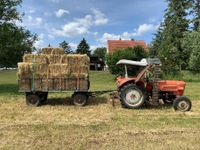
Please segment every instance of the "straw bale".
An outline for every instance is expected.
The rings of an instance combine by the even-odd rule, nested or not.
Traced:
[[[70,76],[72,78],[88,78],[89,77],[88,73],[71,73]]]
[[[65,53],[63,48],[53,48],[52,52],[51,50],[51,55],[61,55]]]
[[[68,64],[62,64],[60,65],[61,69],[61,78],[65,78],[69,77],[71,72]]]
[[[61,87],[62,83],[61,78],[55,78],[51,79],[48,79],[48,89],[51,90],[61,90]]]
[[[18,78],[28,78],[32,77],[32,68],[30,67],[30,63],[25,63],[21,62],[19,63],[18,64]]]
[[[87,55],[73,54],[64,54],[66,55],[62,55],[62,61],[60,62],[64,63],[68,63],[69,65],[73,65],[75,64],[80,66],[84,66],[84,65],[88,66],[90,65],[90,61],[88,56]]]
[[[51,78],[60,78],[61,74],[61,65],[59,64],[50,64],[48,70],[48,77]]]
[[[18,77],[21,78],[31,78],[33,77],[33,73],[34,73],[34,77],[37,78],[46,78],[47,76],[47,72],[48,66],[47,64],[39,63],[26,63],[22,62],[24,63],[18,63]]]
[[[31,91],[31,79],[20,79],[18,83],[19,85],[19,90],[26,91]]]
[[[23,62],[30,63],[36,62],[37,63],[48,63],[48,59],[46,55],[40,54],[34,55],[36,54],[25,54],[23,57]]]
[[[53,49],[52,47],[45,47],[47,48],[42,48],[42,54],[50,55],[52,53]]]
[[[47,55],[49,63],[50,64],[60,64],[61,62],[61,55]]]

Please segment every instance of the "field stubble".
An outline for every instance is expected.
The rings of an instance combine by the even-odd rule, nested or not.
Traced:
[[[19,94],[14,90],[4,90],[0,95],[0,149],[199,149],[200,133],[200,102],[198,90],[199,83],[189,83],[185,94],[189,96],[195,95],[192,98],[193,106],[191,111],[186,113],[176,112],[169,106],[161,106],[158,108],[150,107],[146,107],[137,110],[133,110],[121,108],[120,103],[117,101],[114,108],[110,102],[107,94],[97,98],[91,98],[87,106],[85,107],[75,107],[69,103],[70,98],[70,94],[58,93],[50,94],[47,105],[35,108],[26,106],[23,94]],[[92,88],[93,90],[110,89],[114,88],[114,76],[107,73],[99,72],[91,72]],[[16,85],[15,76],[11,79],[6,81],[0,78],[0,82],[6,85],[12,84]]]

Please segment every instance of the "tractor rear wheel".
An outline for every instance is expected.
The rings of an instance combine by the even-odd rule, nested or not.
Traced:
[[[178,97],[174,100],[173,105],[174,110],[175,110],[178,111],[176,110],[184,112],[189,111],[191,110],[192,104],[189,98],[188,98],[184,96],[179,96],[181,97]]]
[[[86,105],[88,98],[88,97],[87,93],[86,93],[77,92],[73,94],[72,97],[72,102],[73,104],[78,106],[82,106]]]
[[[145,94],[144,90],[141,90],[143,89],[134,84],[128,84],[124,86],[120,89],[120,95],[122,106],[124,106],[131,109],[139,108],[144,104],[145,100]]]

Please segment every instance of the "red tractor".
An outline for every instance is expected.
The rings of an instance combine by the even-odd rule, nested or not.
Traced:
[[[117,77],[117,85],[121,103],[124,107],[132,109],[137,108],[139,108],[145,104],[159,105],[160,100],[161,100],[166,104],[172,104],[175,110],[184,111],[182,112],[188,111],[191,109],[192,105],[190,99],[184,96],[183,96],[186,84],[184,81],[166,80],[160,80],[159,78],[161,71],[160,67],[161,63],[159,59],[155,58],[153,59],[142,59],[141,61],[121,60],[116,64],[119,65],[123,65],[124,67],[124,74]],[[139,70],[139,73],[135,76],[129,75],[129,69],[133,71],[134,69],[132,68],[138,68],[134,70]]]

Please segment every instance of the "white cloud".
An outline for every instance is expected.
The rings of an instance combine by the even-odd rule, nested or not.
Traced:
[[[44,47],[44,34],[42,33],[38,35],[38,39],[35,43],[34,45],[37,49],[38,48]]]
[[[33,17],[29,15],[27,19],[27,23],[25,20],[25,24],[29,26],[41,27],[40,26],[42,25],[43,21],[44,20],[40,17],[33,18]]]
[[[65,15],[63,14],[69,14],[69,11],[68,10],[60,9],[59,10],[55,12],[55,13],[57,17],[61,17]]]
[[[83,18],[79,18],[75,19],[71,22],[68,23],[63,26],[61,30],[54,29],[52,30],[54,35],[59,36],[72,37],[70,36],[82,35],[90,32],[89,31],[88,29],[91,27],[92,23],[92,17],[91,15],[87,15]]]
[[[90,33],[91,35],[91,33],[95,36],[97,36],[98,32],[90,32],[89,29],[93,26],[102,25],[107,23],[108,19],[105,18],[104,14],[94,9],[92,10],[93,14],[91,16],[91,14],[84,16],[86,17],[80,18],[76,18],[72,21],[67,23],[60,28],[62,29],[59,29],[53,28],[51,32],[54,34],[52,35],[59,36],[71,37],[73,36],[82,35]]]
[[[100,40],[100,42],[105,44],[107,41],[108,40],[116,40],[122,38],[120,39],[128,40],[134,37],[140,36],[147,32],[156,30],[158,27],[158,25],[148,24],[144,24],[140,25],[136,30],[135,28],[133,33],[125,32],[121,34],[116,34],[104,33],[102,37],[99,39],[98,40],[99,42]]]
[[[77,48],[77,44],[73,43],[69,43],[69,44],[72,49],[72,50],[76,50]]]
[[[137,32],[133,33],[133,36],[140,36],[145,33],[149,31],[152,31],[157,29],[158,27],[158,25],[148,24],[143,24],[139,26],[137,30],[136,28],[135,31]]]
[[[50,39],[54,39],[56,37],[52,36],[54,35],[48,34],[48,38]]]
[[[94,9],[92,9],[92,11],[94,15],[95,20],[94,21],[95,25],[99,26],[97,25],[103,25],[108,23],[108,18],[105,17],[105,14],[98,10]]]

